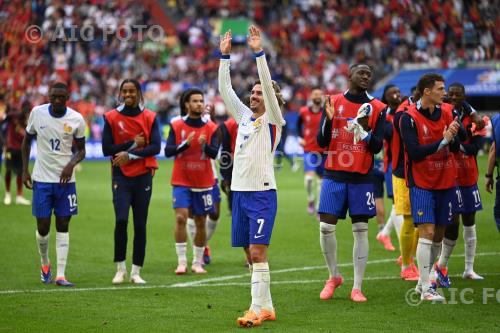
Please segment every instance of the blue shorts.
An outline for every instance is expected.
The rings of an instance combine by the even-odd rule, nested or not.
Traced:
[[[183,186],[173,186],[172,196],[174,209],[179,208],[186,208],[191,210],[192,215],[196,216],[200,216],[209,214],[213,207],[213,203],[212,190],[202,191],[193,191],[191,188]]]
[[[455,208],[454,213],[461,214],[469,214],[478,211],[482,210],[482,203],[480,194],[476,183],[475,185],[468,187],[463,187],[461,186],[456,188],[455,192],[458,205],[457,204]]]
[[[211,213],[215,214],[216,212],[216,208],[215,204],[219,204],[221,201],[221,195],[220,188],[217,181],[216,181],[212,189],[212,199],[214,204],[213,204],[212,208],[209,213]]]
[[[266,191],[254,191],[250,192],[232,191],[232,247],[247,247],[251,244],[262,244],[266,245],[270,244],[272,232],[277,210],[277,195],[275,190],[270,190]]]
[[[414,224],[427,223],[438,225],[448,225],[452,223],[453,214],[456,208],[454,208],[457,204],[456,188],[454,188],[443,190],[428,190],[419,188],[414,186],[410,188],[410,198],[411,208]]]
[[[212,198],[214,203],[220,203],[221,201],[221,194],[220,189],[217,180],[213,186],[212,191]]]
[[[384,196],[384,184],[385,176],[383,172],[377,169],[373,169],[371,173],[371,175],[373,179],[373,187],[374,197],[377,198],[383,198]]]
[[[324,154],[317,152],[305,152],[303,156],[304,160],[304,172],[309,172],[314,171],[317,175],[322,176],[324,171],[324,167],[326,159]]]
[[[393,198],[394,196],[393,192],[392,175],[392,163],[389,163],[387,171],[385,173],[385,180],[387,195],[389,198]]]
[[[375,203],[372,183],[353,184],[340,182],[330,179],[324,179],[322,183],[318,213],[323,214],[335,215],[340,219],[345,219],[346,217],[347,210],[348,208],[350,217],[362,215],[372,217],[376,215]]]
[[[74,182],[65,184],[40,182],[34,181],[33,184],[33,194],[32,215],[38,218],[47,218],[51,216],[53,211],[55,216],[62,217],[77,215],[78,211],[77,204],[76,186]]]

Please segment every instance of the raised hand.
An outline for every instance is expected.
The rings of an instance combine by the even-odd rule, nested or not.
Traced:
[[[227,55],[230,54],[231,50],[231,44],[232,34],[230,29],[223,35],[221,35],[220,42],[220,50],[223,55]]]
[[[259,29],[252,25],[249,29],[249,34],[247,37],[247,43],[254,53],[257,53],[263,50],[262,45],[262,43]]]
[[[329,120],[332,120],[334,116],[335,110],[334,106],[331,102],[331,100],[330,95],[326,95],[325,98],[324,109]]]

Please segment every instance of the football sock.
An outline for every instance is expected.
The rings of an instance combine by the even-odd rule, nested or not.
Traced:
[[[320,222],[320,245],[329,271],[330,277],[338,276],[338,270],[336,256],[337,241],[336,238],[336,225]]]
[[[45,266],[45,265],[49,265],[50,261],[49,260],[49,234],[45,235],[47,236],[42,236],[38,233],[38,229],[36,232],[36,239],[39,255],[40,253],[41,259],[41,264]]]
[[[314,198],[313,183],[314,177],[310,175],[305,175],[304,179],[304,183],[307,193],[307,197],[309,202],[310,202],[314,201],[315,197]]]
[[[206,244],[208,244],[208,243],[216,229],[219,221],[218,220],[214,220],[209,217],[207,218],[206,227]]]
[[[473,267],[475,256],[477,243],[476,230],[476,224],[471,226],[463,226],[463,235],[465,247],[465,272],[473,272]]]
[[[438,266],[442,268],[447,267],[449,259],[456,244],[456,240],[449,240],[451,239],[444,238],[442,244],[442,249],[440,257],[439,256]]]
[[[424,238],[419,238],[416,257],[417,257],[419,274],[420,274],[418,285],[419,283],[422,287],[422,290],[425,291],[430,285],[429,274],[431,266],[430,264],[432,241]]]
[[[56,244],[57,266],[57,277],[65,277],[65,270],[67,259],[69,248],[69,232],[56,232]]]
[[[363,222],[359,223],[353,223],[352,228],[354,239],[353,255],[354,271],[354,280],[353,289],[357,289],[361,290],[362,283],[365,270],[367,262],[369,249],[368,234],[368,224]]]
[[[193,264],[198,264],[202,265],[203,263],[203,258],[204,248],[206,247],[198,247],[193,245]]]
[[[400,237],[400,248],[402,259],[402,269],[409,267],[411,263],[411,258],[412,252],[411,254],[413,244],[415,227],[414,228],[413,221],[411,215],[404,215],[403,220]]]
[[[196,226],[193,218],[190,218],[188,217],[186,225],[188,237],[193,244],[195,236],[196,232]]]
[[[265,308],[265,309],[270,311],[274,310],[270,290],[270,279],[269,266],[267,262],[262,263],[254,263],[253,268],[251,282],[252,280],[252,302],[251,309],[255,311],[256,313],[260,313],[261,308]]]
[[[131,270],[131,276],[136,275],[140,275],[141,266],[138,266],[133,264]]]
[[[187,263],[187,243],[176,243],[175,245],[176,249],[176,253],[178,257],[178,264],[181,265],[186,265]]]

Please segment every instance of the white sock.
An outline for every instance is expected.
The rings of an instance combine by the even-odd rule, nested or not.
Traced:
[[[126,272],[126,261],[120,261],[122,262],[117,262],[117,271],[122,272]]]
[[[313,188],[313,183],[314,177],[310,175],[305,175],[304,179],[304,183],[307,193],[307,197],[309,202],[310,202],[314,201],[315,198]]]
[[[138,266],[133,264],[131,270],[131,276],[136,275],[140,275],[141,266]]]
[[[473,267],[475,256],[477,243],[476,230],[476,224],[471,226],[463,226],[463,234],[465,249],[465,272],[473,272]]]
[[[187,265],[187,254],[186,256],[187,250],[187,243],[185,242],[183,243],[176,243],[175,245],[176,249],[176,253],[178,257],[178,264],[181,265]]]
[[[432,241],[424,238],[419,238],[416,254],[418,264],[418,268],[420,276],[418,284],[422,285],[422,290],[424,291],[428,289],[430,285],[429,274],[431,266],[430,264]]]
[[[209,217],[208,216],[206,223],[206,240],[205,244],[209,244],[208,243],[216,229],[219,221],[218,220],[214,220]]]
[[[320,222],[320,244],[329,272],[330,278],[339,275],[337,264],[336,253],[337,248],[336,231],[336,225]]]
[[[352,228],[354,240],[353,252],[354,274],[354,280],[353,289],[357,289],[361,290],[362,283],[367,261],[369,249],[368,234],[368,224],[361,222],[359,223],[353,223]]]
[[[267,310],[272,311],[274,310],[270,291],[270,279],[269,266],[267,262],[262,263],[253,263],[252,280],[251,278],[252,286],[252,302],[251,309],[259,315],[261,308],[265,308]]]
[[[196,232],[196,226],[193,218],[189,218],[188,216],[186,227],[188,236],[191,242],[194,243],[194,240]]]
[[[383,227],[381,231],[382,234],[386,236],[390,236],[393,226],[393,216],[391,211],[391,214]]]
[[[403,215],[395,215],[393,218],[393,224],[397,235],[398,241],[399,243],[400,241],[400,236],[403,223],[404,219]]]
[[[452,240],[445,238],[444,237],[442,244],[442,249],[441,254],[439,258],[438,265],[442,268],[447,267],[449,259],[456,244],[456,240]]]
[[[61,277],[65,277],[65,270],[67,259],[69,248],[69,232],[62,233],[64,232],[56,232],[56,244],[57,266],[57,278]]]
[[[45,265],[49,265],[50,262],[49,257],[49,234],[45,235],[47,236],[42,236],[38,233],[38,229],[36,232],[36,239],[39,255],[40,253],[41,259],[41,264],[45,266]]]
[[[198,247],[194,245],[193,246],[193,264],[198,264],[202,265],[203,263],[203,259],[204,247]]]

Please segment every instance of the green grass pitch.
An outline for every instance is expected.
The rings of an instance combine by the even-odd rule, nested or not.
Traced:
[[[72,290],[43,285],[39,278],[39,258],[35,243],[35,221],[31,214],[31,207],[0,204],[0,258],[2,263],[0,275],[0,332],[237,332],[236,319],[248,308],[250,301],[250,276],[244,265],[243,251],[230,247],[230,219],[224,202],[219,226],[211,242],[213,261],[207,268],[206,276],[177,276],[173,273],[177,263],[173,235],[174,222],[169,181],[172,162],[162,161],[154,180],[153,195],[149,212],[146,260],[142,275],[148,283],[144,288],[132,285],[113,286],[110,281],[114,275],[113,252],[114,213],[111,198],[110,166],[108,162],[85,162],[77,178],[79,213],[70,224],[70,248],[66,276],[77,285]],[[422,304],[410,307],[405,300],[405,293],[416,284],[399,280],[399,268],[395,262],[398,253],[385,251],[375,239],[377,229],[375,219],[370,220],[370,251],[363,289],[369,302],[355,305],[349,298],[352,285],[352,234],[349,220],[340,222],[337,231],[339,264],[346,283],[336,291],[334,299],[321,302],[319,294],[328,275],[320,249],[318,221],[307,214],[302,170],[293,174],[287,164],[282,171],[276,172],[278,185],[278,214],[269,251],[272,284],[271,289],[278,320],[253,329],[271,332],[324,332],[421,331],[452,332],[465,331],[500,332],[500,236],[493,222],[493,196],[483,191],[483,176],[479,177],[484,209],[477,217],[478,243],[475,271],[486,276],[484,281],[462,281],[464,245],[461,233],[449,268],[453,290],[444,292],[449,304]],[[129,226],[128,269],[130,269],[133,230],[131,220]],[[50,246],[51,260],[55,263],[55,230],[53,225]],[[480,157],[480,175],[485,172],[485,157]],[[2,184],[0,197],[3,201],[4,188]],[[393,243],[398,242],[393,232]],[[188,261],[193,256],[188,250]],[[387,201],[386,214],[390,211]]]

